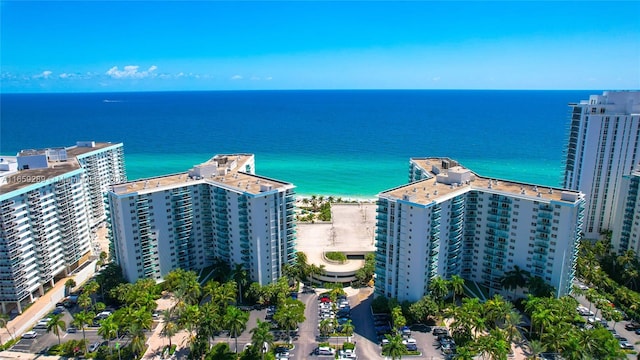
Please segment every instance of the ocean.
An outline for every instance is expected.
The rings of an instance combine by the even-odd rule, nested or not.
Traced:
[[[238,91],[36,94],[0,94],[0,155],[14,155],[22,149],[73,145],[78,140],[123,142],[128,178],[135,179],[185,171],[219,153],[243,152],[256,154],[256,173],[295,184],[299,195],[331,195],[356,198],[372,198],[380,192],[408,182],[408,161],[410,157],[444,156],[453,158],[480,175],[559,187],[568,120],[568,103],[577,102],[602,91],[377,90],[319,91]]]

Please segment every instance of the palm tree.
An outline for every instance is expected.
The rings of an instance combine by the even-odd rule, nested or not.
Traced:
[[[461,276],[457,275],[452,275],[450,280],[449,283],[453,292],[453,303],[456,304],[456,295],[460,295],[464,294],[464,285],[465,281],[464,280]]]
[[[186,340],[191,346],[196,342],[197,324],[199,324],[201,318],[201,314],[200,309],[198,305],[188,305],[180,312],[179,317],[178,324],[189,332],[189,335]]]
[[[530,293],[538,297],[545,297],[552,296],[554,292],[554,288],[550,285],[545,282],[541,277],[537,276],[533,276],[528,278],[527,284],[526,284],[528,288]]]
[[[511,345],[505,340],[505,335],[500,329],[494,329],[490,331],[489,336],[491,345],[488,349],[492,359],[505,359],[511,350]]]
[[[532,359],[538,359],[540,354],[541,354],[546,351],[546,346],[540,341],[536,340],[532,340],[528,342],[529,351],[529,355],[532,356]]]
[[[249,313],[245,312],[234,306],[230,306],[226,308],[226,313],[224,318],[224,322],[229,331],[230,335],[235,338],[235,353],[239,352],[238,351],[237,342],[237,337],[246,329],[246,325],[249,317]]]
[[[107,346],[109,347],[111,355],[114,352],[110,345],[110,340],[118,336],[119,327],[118,323],[114,321],[113,317],[108,317],[100,322],[100,328],[98,329],[98,333],[102,338],[107,340]]]
[[[204,294],[210,296],[212,302],[218,306],[224,311],[228,305],[236,301],[236,286],[235,281],[230,281],[225,283],[221,285],[218,281],[210,280],[204,287]]]
[[[92,301],[88,293],[84,292],[78,296],[78,298],[77,302],[78,306],[84,309],[84,310],[88,310],[91,305],[92,305]]]
[[[539,336],[542,338],[544,331],[545,326],[551,325],[551,319],[553,316],[551,309],[547,308],[543,308],[535,310],[531,317],[532,324],[537,324],[540,328]]]
[[[486,311],[486,318],[493,323],[493,325],[497,326],[503,323],[506,317],[513,309],[513,305],[505,300],[501,295],[496,294],[494,297],[488,300],[485,305]]]
[[[291,335],[291,330],[295,329],[299,323],[305,322],[304,309],[304,304],[300,301],[289,298],[282,305],[278,307],[273,317],[276,322],[283,328],[286,329],[289,336],[289,342]]]
[[[515,290],[524,285],[529,277],[529,272],[520,268],[518,265],[514,265],[513,270],[505,272],[503,278],[502,276],[501,282],[502,286],[506,289],[514,291],[514,299],[515,297]]]
[[[94,304],[96,299],[92,296],[99,290],[100,287],[97,281],[93,280],[84,285],[83,290],[84,288],[84,293],[82,294],[87,293],[91,299],[91,303]]]
[[[199,299],[201,293],[201,289],[198,280],[198,275],[192,271],[186,271],[179,268],[170,272],[164,277],[167,288],[171,289],[175,292],[178,292],[184,296],[184,301],[188,304],[195,304]]]
[[[258,319],[257,322],[257,326],[250,331],[252,334],[251,341],[254,347],[255,346],[259,348],[261,356],[261,359],[264,360],[264,355],[265,351],[263,347],[265,343],[268,349],[273,348],[274,340],[273,334],[271,333],[270,324],[267,322],[263,322]]]
[[[238,287],[237,291],[239,299],[238,303],[242,304],[242,290],[248,283],[248,273],[244,268],[242,264],[235,264],[234,268],[232,272],[232,277]]]
[[[209,346],[211,346],[211,341],[215,336],[217,332],[221,330],[222,316],[221,309],[216,304],[209,302],[199,307],[200,315],[197,325],[197,332],[199,337],[206,340]]]
[[[136,358],[144,352],[146,345],[146,337],[144,333],[144,329],[143,329],[136,323],[132,323],[128,328],[130,332],[131,336],[129,345],[132,353],[136,355]]]
[[[518,311],[512,309],[507,315],[504,320],[503,327],[507,335],[507,340],[510,345],[514,339],[519,339],[521,336],[520,330],[522,329],[521,325],[523,317]]]
[[[72,289],[77,285],[73,278],[69,278],[65,283],[65,296],[68,296],[71,292]]]
[[[308,268],[308,278],[311,284],[313,284],[313,281],[316,276],[321,276],[325,275],[326,271],[325,270],[325,265],[323,264],[319,266],[318,266],[314,264],[310,264]]]
[[[165,318],[164,320],[163,327],[161,331],[161,336],[167,337],[169,340],[169,346],[171,349],[172,345],[172,337],[178,333],[179,329],[178,324],[177,326],[176,322],[171,319]]]
[[[326,338],[329,334],[332,329],[333,329],[332,320],[330,319],[322,319],[319,324],[319,330],[321,335]]]
[[[386,333],[386,337],[389,343],[382,345],[382,354],[386,356],[390,356],[392,360],[401,359],[403,354],[406,352],[406,346],[402,342],[402,337],[398,334],[392,336]]]
[[[153,319],[151,313],[147,310],[143,308],[135,311],[131,320],[131,322],[137,326],[142,330],[150,330],[153,323]]]
[[[88,350],[87,351],[87,346],[85,330],[85,326],[92,322],[95,315],[94,313],[84,310],[74,315],[73,325],[77,327],[81,328],[83,336],[83,341],[85,345],[84,353],[86,354]]]
[[[8,315],[4,314],[5,313],[0,313],[0,328],[5,328],[12,339],[14,338],[14,337],[9,330],[9,326],[8,325],[9,319]],[[1,340],[0,342],[1,344]]]
[[[397,306],[392,309],[391,313],[392,317],[393,327],[398,331],[404,326],[406,325],[406,319],[403,315],[401,306]]]
[[[456,350],[456,354],[453,358],[457,360],[474,360],[477,353],[470,348],[465,346],[461,346],[463,347],[457,347]]]
[[[353,324],[351,319],[348,319],[342,326],[342,332],[346,334],[347,336],[347,341],[351,342],[350,341],[350,338],[352,335],[355,329],[355,327]]]
[[[443,301],[449,291],[448,287],[448,283],[446,280],[439,277],[436,277],[430,280],[429,289],[431,294],[435,301],[439,303],[441,310],[443,306]]]
[[[64,320],[62,318],[63,314],[61,312],[60,314],[50,315],[50,319],[48,323],[47,322],[47,327],[46,329],[47,333],[52,332],[58,337],[59,346],[61,343],[60,334],[60,330],[65,331],[66,329],[66,324]]]

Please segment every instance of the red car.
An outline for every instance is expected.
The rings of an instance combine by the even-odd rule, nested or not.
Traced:
[[[321,297],[320,300],[321,303],[327,303],[331,301],[329,297]]]

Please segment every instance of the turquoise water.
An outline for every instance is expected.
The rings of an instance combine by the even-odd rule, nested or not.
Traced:
[[[390,91],[252,91],[56,94],[1,94],[0,154],[13,155],[22,149],[72,145],[78,140],[124,142],[128,177],[135,179],[185,171],[219,153],[255,153],[257,174],[294,183],[300,195],[318,194],[348,197],[371,198],[381,191],[401,185],[408,180],[408,161],[410,157],[447,156],[457,160],[480,175],[558,187],[561,172],[569,103],[586,99],[596,91],[469,91],[462,90]]]

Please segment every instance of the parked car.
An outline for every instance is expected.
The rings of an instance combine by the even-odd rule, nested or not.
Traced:
[[[57,306],[52,312],[53,315],[57,315],[63,313],[65,310],[66,309],[62,306]]]
[[[437,336],[440,335],[448,335],[448,330],[445,328],[439,327],[437,327],[433,329],[432,333]]]
[[[22,338],[27,339],[32,339],[37,337],[38,335],[38,333],[34,331],[28,331],[22,335]]]
[[[409,338],[402,341],[402,342],[409,351],[416,351],[417,349],[417,344],[416,340],[412,338]]]
[[[101,343],[99,342],[95,342],[91,344],[90,345],[88,348],[89,352],[94,352],[100,347]]]
[[[332,356],[335,354],[335,350],[334,348],[321,346],[321,347],[316,348],[314,352],[318,355],[328,355]]]
[[[620,347],[623,349],[628,350],[632,350],[634,349],[634,345],[627,342],[620,342]]]
[[[78,329],[77,328],[72,326],[73,327],[68,327],[66,330],[67,333],[76,333]]]
[[[432,331],[432,329],[430,326],[422,324],[414,324],[409,327],[411,331],[415,331],[419,332],[428,333]]]
[[[632,331],[635,330],[640,329],[640,323],[634,321],[628,322],[630,323],[625,324],[625,329],[628,330]]]
[[[109,311],[102,311],[96,315],[96,317],[101,319],[105,319],[111,315],[112,313]]]
[[[283,346],[279,346],[274,349],[275,354],[280,356],[283,357],[289,357],[290,355],[289,351],[290,349],[286,347]]]

